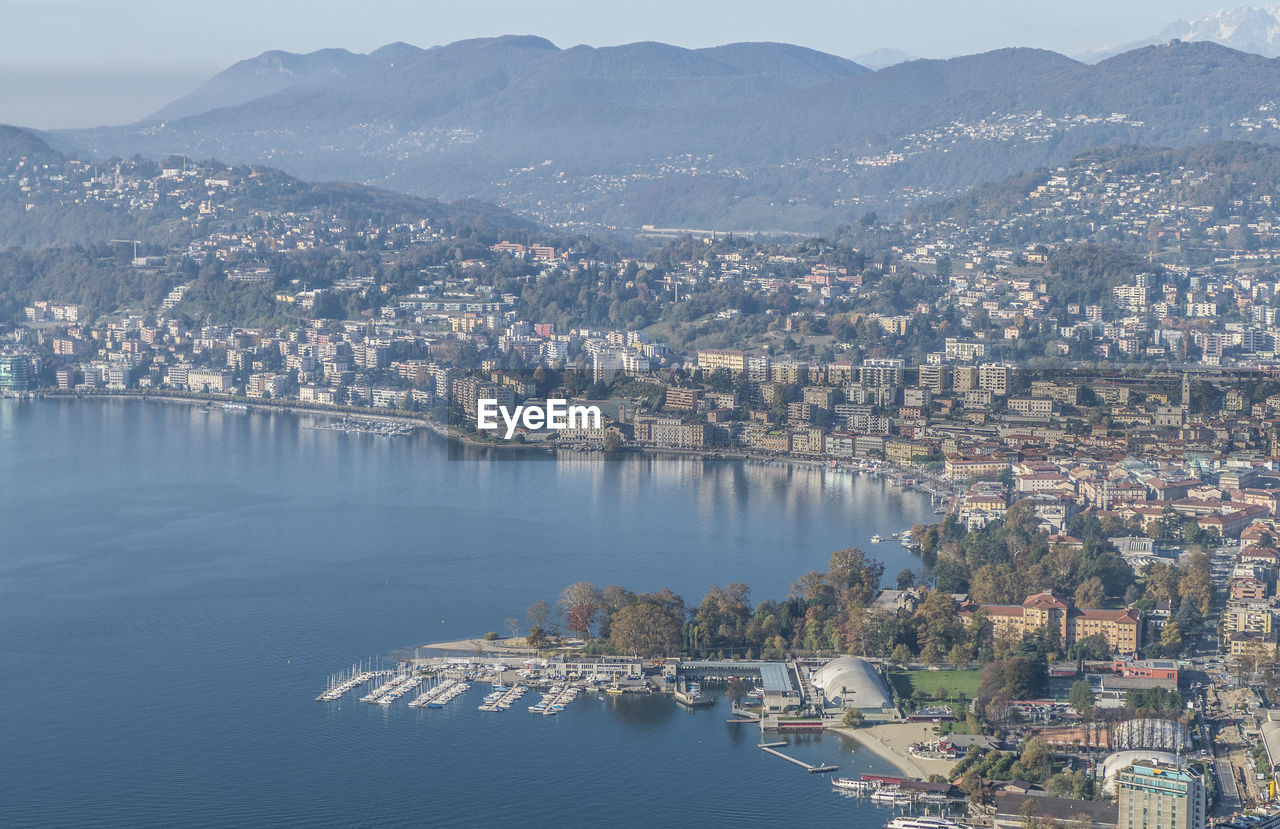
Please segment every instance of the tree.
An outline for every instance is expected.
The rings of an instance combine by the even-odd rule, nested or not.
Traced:
[[[866,556],[864,552],[856,548],[846,548],[834,552],[830,559],[828,577],[832,586],[839,592],[852,591],[854,596],[864,604],[870,604],[879,590],[881,580],[884,574],[884,563]]]
[[[970,580],[970,590],[973,600],[981,604],[1008,604],[1019,600],[1020,590],[1017,576],[1007,563],[982,565],[974,571]]]
[[[1178,592],[1184,601],[1191,601],[1202,616],[1208,615],[1211,608],[1213,588],[1208,556],[1203,550],[1197,550],[1185,559],[1184,564],[1180,569],[1180,576],[1178,580]]]
[[[843,725],[847,727],[860,727],[864,721],[864,715],[859,709],[847,709],[842,720]]]
[[[513,617],[505,618],[505,625],[512,638],[519,637],[520,623],[518,619]]]
[[[551,607],[546,601],[540,600],[530,605],[526,612],[526,619],[534,626],[545,629],[551,614]]]
[[[583,638],[588,638],[596,615],[603,603],[603,592],[594,584],[587,582],[579,582],[567,586],[561,593],[558,600],[558,607],[565,617],[567,629]]]
[[[962,668],[967,665],[971,657],[971,653],[967,645],[961,642],[957,642],[950,651],[948,657],[948,661],[954,667],[958,669]]]
[[[1090,660],[1097,661],[1109,659],[1112,654],[1111,646],[1103,634],[1091,634],[1090,635],[1076,640],[1068,650],[1068,656],[1073,660]]]
[[[547,635],[543,628],[537,625],[530,626],[530,628],[526,637],[527,644],[531,647],[539,650],[547,644]]]
[[[683,632],[680,620],[672,615],[666,608],[652,602],[639,602],[622,608],[612,615],[610,641],[620,651],[641,656],[657,656],[672,652],[679,647]]]
[[[897,590],[908,590],[915,586],[916,582],[916,574],[909,568],[904,568],[896,577]]]
[[[901,666],[905,666],[909,664],[912,658],[912,654],[909,648],[904,644],[898,644],[893,650],[890,656],[890,661]]]
[[[1092,710],[1095,704],[1094,692],[1088,681],[1081,679],[1074,682],[1070,689],[1068,699],[1069,704],[1078,714],[1083,715]]]
[[[921,653],[921,660],[927,665],[936,666],[943,661],[944,651],[936,642],[931,640],[925,646]]]
[[[1025,770],[1038,782],[1047,779],[1050,769],[1051,756],[1048,744],[1043,737],[1037,736],[1028,740],[1024,745],[1020,761]]]
[[[1100,578],[1094,576],[1083,581],[1075,591],[1074,599],[1077,607],[1086,608],[1099,608],[1104,604],[1106,593],[1104,585]]]

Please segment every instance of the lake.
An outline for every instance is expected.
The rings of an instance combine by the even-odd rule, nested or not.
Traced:
[[[728,704],[687,714],[666,699],[581,697],[558,717],[533,717],[518,706],[500,715],[477,712],[481,685],[442,710],[313,701],[331,673],[402,647],[479,635],[580,579],[644,592],[669,587],[695,606],[711,584],[747,583],[754,601],[785,596],[791,582],[843,546],[859,546],[884,560],[888,577],[920,563],[894,542],[872,545],[869,538],[933,520],[929,498],[864,475],[762,463],[666,457],[465,460],[428,432],[390,439],[312,428],[323,421],[306,415],[236,411],[139,400],[0,400],[0,735],[0,823],[7,825],[227,826],[486,825],[514,820],[565,825],[647,825],[677,817],[766,826],[790,819],[831,818],[879,827],[890,815],[832,792],[828,781],[754,749],[759,731],[727,723]],[[809,762],[834,762],[844,774],[893,771],[843,737],[794,737],[791,753]]]

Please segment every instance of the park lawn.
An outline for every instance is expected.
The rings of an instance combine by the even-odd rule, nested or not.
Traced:
[[[976,698],[981,680],[981,670],[941,670],[937,671],[919,670],[898,670],[889,673],[889,678],[898,694],[903,699],[909,698],[918,690],[931,697],[935,696],[938,689],[942,688],[950,699],[962,693],[969,699]]]

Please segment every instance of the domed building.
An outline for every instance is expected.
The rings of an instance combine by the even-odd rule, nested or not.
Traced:
[[[891,695],[878,671],[866,660],[856,657],[839,657],[825,664],[811,675],[810,680],[815,689],[824,700],[824,706],[845,709],[856,709],[867,715],[879,715],[893,712],[894,708]]]
[[[1149,750],[1177,754],[1190,749],[1190,735],[1186,726],[1178,721],[1160,718],[1139,718],[1123,721],[1115,727],[1111,745],[1116,751]]]

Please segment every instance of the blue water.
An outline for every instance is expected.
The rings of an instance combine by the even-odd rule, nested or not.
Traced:
[[[433,435],[391,439],[305,428],[316,421],[287,414],[240,413],[142,401],[4,401],[0,407],[0,825],[279,826],[560,824],[639,826],[688,818],[767,826],[790,820],[828,817],[879,827],[888,814],[830,791],[829,781],[753,749],[759,731],[726,723],[727,704],[689,714],[663,699],[582,697],[559,717],[477,712],[481,685],[442,711],[312,701],[331,673],[394,649],[503,629],[503,620],[579,579],[644,591],[670,587],[695,605],[710,584],[748,583],[756,600],[783,597],[797,575],[824,567],[831,550],[854,544],[885,558],[889,575],[918,563],[896,544],[869,545],[869,539],[932,518],[928,500],[869,478],[828,471],[678,458],[457,461]],[[841,737],[795,737],[794,756],[841,765],[841,774],[892,770]]]

